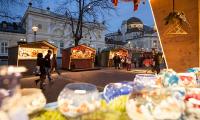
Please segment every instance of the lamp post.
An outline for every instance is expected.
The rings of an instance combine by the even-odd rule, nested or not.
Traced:
[[[130,46],[131,42],[129,41],[128,40],[129,49],[130,51],[131,45]]]
[[[155,40],[153,43],[153,48],[157,48],[157,42]]]
[[[89,43],[89,47],[91,47],[91,45],[92,41],[90,39]]]
[[[33,26],[32,29],[32,30],[34,33],[34,42],[36,42],[36,32],[38,31],[38,27],[37,26]]]

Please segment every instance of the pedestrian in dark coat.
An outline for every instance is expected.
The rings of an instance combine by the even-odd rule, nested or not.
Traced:
[[[121,60],[122,60],[118,54],[117,56],[117,66],[119,70],[121,65]]]
[[[42,53],[38,53],[37,58],[37,62],[36,60],[37,64],[36,62],[37,66],[39,66],[40,75],[40,79],[35,81],[36,85],[37,85],[39,81],[40,83],[40,88],[43,89],[44,89],[44,82],[46,78],[45,64],[45,59],[43,58],[43,54]]]
[[[157,74],[160,73],[160,67],[159,54],[157,52],[155,55],[154,53],[153,59],[153,63],[154,61],[153,66],[153,70],[157,72]]]
[[[51,73],[51,57],[50,59],[52,52],[51,50],[48,50],[48,52],[44,59],[45,59],[45,70],[50,84],[52,82]]]
[[[115,54],[115,55],[113,58],[114,65],[116,70],[118,66],[116,65],[118,65],[117,60],[117,54]]]
[[[54,54],[51,62],[51,73],[54,72],[55,69],[55,71],[59,76],[60,74],[60,73],[57,66],[57,59],[56,61],[57,57],[56,59],[56,54]]]

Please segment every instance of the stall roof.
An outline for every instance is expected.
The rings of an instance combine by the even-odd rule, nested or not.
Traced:
[[[124,48],[116,48],[118,49],[113,49],[113,51],[117,50],[121,50],[129,52],[128,51],[128,50]]]
[[[57,49],[57,46],[56,46],[52,44],[47,41],[37,41],[35,42],[29,42],[24,44],[20,44],[21,48],[22,47],[35,46],[43,44],[44,45],[48,46],[52,48]],[[20,46],[18,45],[17,46],[13,46],[9,48]]]
[[[101,52],[105,52],[118,50],[123,50],[128,52],[128,50],[124,48],[108,48],[106,49],[105,49]]]
[[[66,48],[67,49],[75,48],[81,46],[89,49],[93,51],[96,51],[96,49],[83,44],[80,45],[72,47]]]

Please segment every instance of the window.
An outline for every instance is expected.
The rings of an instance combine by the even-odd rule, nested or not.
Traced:
[[[64,42],[60,42],[60,46],[59,44],[60,50],[60,54],[62,54],[62,50],[64,49]]]
[[[54,29],[54,34],[58,36],[60,36],[64,35],[64,31],[60,29],[56,29],[55,31]]]
[[[38,24],[38,28],[41,29],[42,29],[42,25],[40,24]]]
[[[2,42],[0,43],[1,47],[0,53],[3,54],[8,54],[8,42]]]
[[[98,55],[101,51],[101,48],[98,48]]]
[[[153,41],[153,47],[157,47],[157,41]]]

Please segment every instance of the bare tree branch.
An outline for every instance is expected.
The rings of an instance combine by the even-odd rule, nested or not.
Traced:
[[[19,14],[18,16],[16,13],[16,9],[23,9],[28,7],[28,2],[31,0],[0,0],[0,20],[7,18],[5,19],[10,20],[17,20],[21,18]],[[42,7],[43,0],[34,0],[33,3],[39,7]]]
[[[69,20],[70,20],[70,24],[73,36],[74,36],[75,44],[77,46],[82,37],[83,31],[84,33],[83,28],[87,29],[89,31],[94,31],[94,29],[100,28],[103,26],[99,24],[98,25],[97,20],[100,20],[101,17],[104,18],[104,14],[111,10],[114,10],[114,8],[112,4],[109,0],[63,0],[65,1],[61,4],[60,5],[58,10],[56,10],[60,13],[64,13]]]

